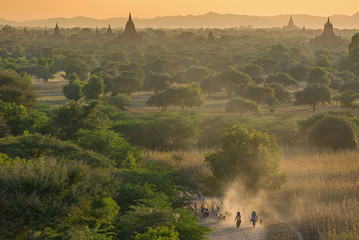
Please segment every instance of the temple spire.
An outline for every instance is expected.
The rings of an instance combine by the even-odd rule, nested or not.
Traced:
[[[328,16],[327,24],[328,23],[330,23],[330,20]]]
[[[131,11],[129,14],[129,21],[132,21]]]

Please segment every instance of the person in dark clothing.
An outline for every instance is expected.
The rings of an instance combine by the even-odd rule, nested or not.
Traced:
[[[236,228],[238,229],[240,227],[241,221],[241,215],[239,211],[238,211],[236,216],[234,220],[236,223]]]

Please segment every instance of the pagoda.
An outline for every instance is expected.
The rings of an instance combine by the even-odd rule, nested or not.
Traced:
[[[324,28],[323,32],[320,36],[316,36],[315,38],[310,40],[310,45],[311,45],[315,47],[319,47],[334,48],[339,46],[343,44],[344,43],[344,39],[343,41],[340,36],[336,36],[334,32],[333,24],[330,21],[329,16],[328,19],[324,26]]]
[[[63,40],[64,38],[64,37],[60,32],[60,30],[58,26],[58,23],[56,23],[56,24],[53,35],[52,36],[53,39],[56,40]]]
[[[120,36],[119,36],[121,44],[122,43],[133,45],[139,45],[143,44],[143,39],[141,35],[137,33],[134,22],[133,22],[132,18],[131,13],[129,13],[129,17],[127,22],[125,26],[125,29],[122,35]]]
[[[106,32],[107,35],[112,35],[113,32],[112,31],[110,24],[109,25]]]
[[[287,26],[285,26],[282,28],[289,30],[294,30],[299,28],[299,27],[295,25],[293,19],[291,15],[290,18],[290,19]]]
[[[212,44],[216,43],[216,40],[211,30],[210,31],[207,38],[207,44]]]

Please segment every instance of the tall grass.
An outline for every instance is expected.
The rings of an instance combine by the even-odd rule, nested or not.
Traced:
[[[277,204],[282,209],[287,209],[286,213],[290,216],[292,223],[298,227],[306,239],[321,239],[325,240],[336,239],[359,239],[359,151],[345,151],[337,153],[329,152],[312,152],[307,149],[293,148],[295,149],[283,149],[281,156],[281,167],[288,175],[288,183],[284,186],[283,191],[276,196]]]
[[[269,194],[268,200],[262,200],[263,206],[272,205],[276,210],[270,211],[274,214],[276,211],[283,217],[290,220],[291,224],[295,225],[303,235],[305,239],[336,240],[344,239],[349,240],[359,239],[359,151],[345,151],[335,153],[331,151],[313,151],[307,148],[288,148],[282,150],[280,155],[281,169],[288,173],[288,181],[283,187],[282,191]],[[189,151],[160,152],[156,151],[145,151],[144,156],[161,164],[179,169],[188,173],[202,176],[210,173],[210,169],[205,165],[203,153],[210,151],[198,150],[194,149]]]

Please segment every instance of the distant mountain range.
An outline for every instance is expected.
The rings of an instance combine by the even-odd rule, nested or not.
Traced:
[[[302,28],[304,26],[311,29],[317,29],[322,28],[327,20],[327,17],[314,16],[302,14],[267,16],[255,16],[228,14],[219,14],[212,12],[202,15],[173,16],[157,17],[149,19],[137,18],[133,18],[137,28],[145,28],[149,27],[154,28],[219,28],[246,27],[251,26],[254,28],[265,28],[282,27],[288,23],[290,17],[292,15],[295,25]],[[98,19],[83,17],[75,17],[73,18],[58,18],[31,20],[22,22],[10,21],[4,19],[0,19],[0,25],[22,26],[33,27],[54,27],[57,22],[60,27],[68,28],[79,27],[94,27],[98,26],[99,28],[106,27],[110,24],[114,28],[123,28],[128,18],[118,17],[120,18]],[[342,15],[336,15],[330,16],[330,19],[333,24],[334,28],[345,29],[359,29],[359,12],[352,16]]]

